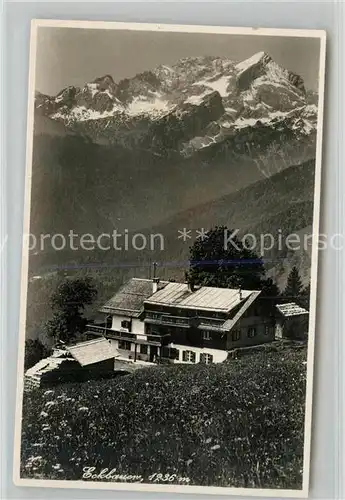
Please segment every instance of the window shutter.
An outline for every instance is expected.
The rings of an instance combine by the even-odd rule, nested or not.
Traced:
[[[178,359],[179,357],[179,353],[178,349],[174,348],[169,348],[169,358],[172,359]]]

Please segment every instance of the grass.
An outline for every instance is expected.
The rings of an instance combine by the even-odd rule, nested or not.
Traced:
[[[117,468],[115,473],[141,475],[145,483],[152,473],[173,474],[189,478],[189,485],[300,489],[302,484],[303,437],[306,370],[306,349],[294,350],[290,347],[277,352],[259,353],[218,365],[178,365],[147,368],[117,379],[59,386],[51,390],[36,390],[25,395],[23,411],[22,446],[22,477],[80,480],[85,466],[94,466],[97,470]]]

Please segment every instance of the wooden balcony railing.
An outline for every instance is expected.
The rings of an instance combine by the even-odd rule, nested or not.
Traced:
[[[108,338],[120,338],[126,340],[134,340],[136,339],[136,335],[132,333],[125,331],[116,331],[108,328],[92,325],[87,325],[87,333],[90,333],[95,334],[100,336],[104,336]]]
[[[159,346],[167,344],[170,338],[170,334],[158,334],[154,333],[145,334],[141,334],[137,336],[136,334],[124,331],[113,330],[108,328],[103,327],[89,324],[87,326],[87,333],[99,336],[103,336],[110,339],[121,339],[131,341],[133,342],[138,341],[138,343],[146,343]],[[145,335],[147,339],[146,341],[141,338]]]
[[[158,317],[152,316],[146,316],[144,322],[145,320],[145,323],[157,324],[171,326],[176,326],[180,327],[189,328],[191,322],[189,318],[183,318],[168,316],[162,316]]]

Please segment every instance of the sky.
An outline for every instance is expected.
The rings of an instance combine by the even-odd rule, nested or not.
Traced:
[[[172,64],[183,57],[210,55],[228,58],[235,61],[241,61],[260,51],[265,51],[281,66],[300,75],[304,80],[306,88],[317,91],[320,43],[318,38],[279,37],[224,34],[176,33],[168,32],[90,29],[39,27],[37,38],[36,77],[35,88],[45,94],[54,95],[69,85],[80,86],[106,74],[110,74],[116,82],[124,78],[129,78],[140,72],[152,69],[161,64]]]

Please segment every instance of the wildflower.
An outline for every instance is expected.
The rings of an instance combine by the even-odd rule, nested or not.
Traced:
[[[220,449],[220,445],[218,444],[213,446],[212,445],[211,450],[216,450]]]
[[[88,411],[90,409],[87,407],[81,407],[77,410],[83,412],[85,411]]]
[[[49,414],[44,411],[43,410],[40,414],[41,417],[47,417],[48,415]]]
[[[58,404],[54,401],[48,401],[45,405],[46,407],[50,407],[55,405]]]
[[[42,456],[31,456],[28,460],[28,462],[38,462],[42,460]]]

